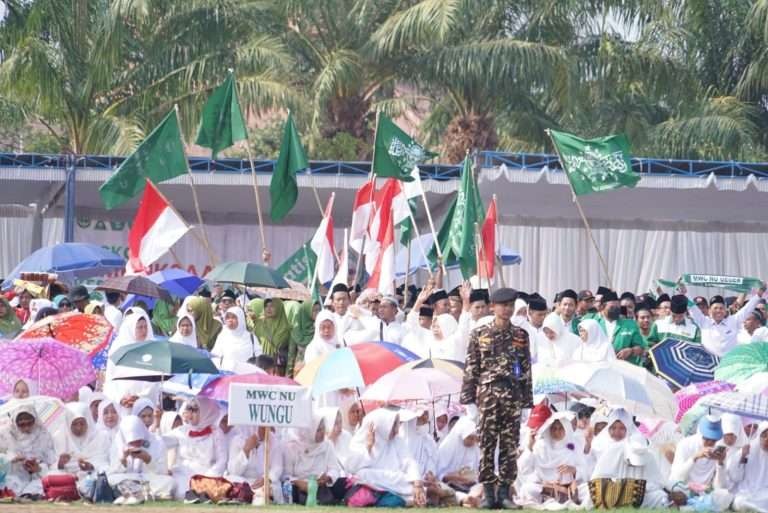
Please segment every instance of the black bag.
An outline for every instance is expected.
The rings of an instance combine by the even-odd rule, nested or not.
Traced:
[[[97,477],[94,485],[92,494],[90,498],[91,502],[96,503],[113,503],[116,497],[113,489],[109,483],[106,475],[104,472],[100,472]]]

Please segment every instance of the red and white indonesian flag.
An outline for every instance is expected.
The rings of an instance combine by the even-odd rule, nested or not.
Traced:
[[[191,229],[165,198],[160,194],[151,181],[147,180],[146,186],[138,208],[136,216],[128,236],[129,260],[125,270],[130,274],[144,272],[148,266],[168,252],[170,248]]]
[[[489,205],[480,233],[482,245],[477,248],[478,253],[477,260],[477,275],[481,278],[492,280],[494,276],[494,269],[496,250],[496,234],[495,234],[497,219],[497,207],[495,195]]]
[[[362,251],[363,242],[368,232],[371,215],[374,210],[374,182],[371,179],[356,192],[353,206],[352,221],[349,234],[349,244],[358,254]]]
[[[332,210],[335,194],[332,194],[329,200],[322,220],[310,243],[310,247],[317,256],[317,260],[315,273],[318,281],[322,284],[330,283],[334,278],[335,249],[334,244],[334,227],[332,215]]]
[[[402,182],[394,178],[389,178],[375,195],[375,209],[369,231],[370,240],[366,244],[365,252],[366,258],[366,270],[372,274],[381,250],[387,246],[383,243],[387,236],[387,231],[391,229],[393,225],[398,225],[409,217],[409,206]]]
[[[394,285],[395,277],[395,258],[394,235],[394,227],[391,217],[388,224],[384,231],[384,237],[379,244],[379,249],[374,267],[366,287],[368,289],[375,289],[383,295],[394,295],[395,289]]]

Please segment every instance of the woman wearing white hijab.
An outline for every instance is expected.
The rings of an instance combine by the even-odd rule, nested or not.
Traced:
[[[304,355],[304,362],[307,363],[323,355],[331,352],[340,347],[340,343],[338,337],[338,329],[335,315],[326,309],[318,313],[314,324],[315,329],[313,338],[307,346]]]
[[[169,339],[169,341],[186,345],[192,347],[197,348],[197,342],[196,329],[194,319],[190,314],[185,314],[178,317],[174,334]]]
[[[764,421],[759,424],[757,430],[757,436],[743,451],[739,460],[735,462],[733,470],[739,479],[734,490],[735,496],[732,507],[737,511],[756,511],[762,513],[768,512],[768,422]]]
[[[410,421],[401,423],[402,435],[406,442],[409,454],[413,457],[419,467],[420,475],[426,480],[435,480],[438,476],[438,447],[431,432],[430,416],[428,409],[422,409],[416,412],[416,417]]]
[[[223,328],[217,337],[211,352],[215,362],[233,361],[238,362],[245,362],[262,354],[262,349],[257,337],[248,331],[243,310],[239,305],[228,308],[224,316]]]
[[[307,485],[311,475],[316,478],[318,486],[317,500],[318,504],[325,505],[337,504],[341,502],[346,487],[342,484],[334,489],[341,488],[342,492],[335,496],[333,492],[333,485],[341,476],[342,470],[336,457],[333,444],[326,437],[325,418],[320,411],[315,410],[312,415],[312,421],[310,429],[296,429],[291,432],[284,444],[284,463],[283,474],[284,478],[290,479],[293,485],[293,503],[305,504],[307,499]]]
[[[666,508],[672,506],[669,494],[664,490],[667,480],[658,467],[656,459],[650,449],[649,442],[638,432],[625,439],[623,443],[616,444],[602,453],[591,476],[592,480],[601,479],[619,480],[624,479],[639,479],[645,481],[645,492],[641,508]],[[591,509],[593,505],[585,485],[582,489],[586,509]]]
[[[189,489],[189,481],[190,477],[197,474],[209,477],[222,477],[227,465],[227,454],[222,432],[218,428],[217,423],[219,419],[219,407],[215,401],[203,398],[197,398],[185,402],[179,411],[184,423],[170,433],[168,438],[175,443],[175,459],[171,470],[176,484],[176,498],[183,498]]]
[[[111,450],[111,463],[108,474],[108,480],[111,486],[120,488],[119,484],[127,481],[140,483],[138,495],[143,495],[143,483],[147,483],[150,495],[154,498],[163,500],[172,499],[175,483],[173,477],[169,476],[167,471],[164,448],[156,444],[157,439],[149,433],[143,421],[134,415],[129,415],[121,420],[119,427],[119,434],[112,443]],[[138,504],[142,499],[132,499],[125,495],[116,501],[117,504]]]
[[[106,432],[108,436],[113,437],[118,433],[120,418],[120,409],[118,404],[108,399],[100,400],[98,407],[98,413],[96,425],[99,430]]]
[[[628,437],[638,432],[631,415],[625,410],[621,408],[617,408],[612,411],[608,418],[606,427],[601,431],[599,435],[595,436],[591,444],[591,449],[590,453],[593,455],[595,462],[599,459],[602,453],[607,450],[618,445],[622,445]]]
[[[264,496],[264,451],[268,442],[269,447],[270,461],[269,474],[271,494],[273,498],[280,498],[282,493],[280,482],[283,471],[283,447],[275,433],[270,433],[269,440],[265,443],[267,427],[245,426],[238,428],[229,445],[229,455],[226,478],[233,482],[248,482],[256,495]]]
[[[477,427],[475,423],[467,417],[461,417],[440,444],[438,450],[438,478],[458,490],[466,493],[477,481],[477,471],[481,456],[481,452],[478,445]]]
[[[458,328],[458,323],[452,314],[445,313],[434,318],[431,331],[432,337],[428,337],[427,343],[426,352],[422,349],[420,356],[427,358],[438,358],[459,361],[464,361],[466,357],[466,344],[461,341],[461,334]]]
[[[10,468],[5,478],[5,486],[11,490],[18,497],[25,497],[33,499],[41,498],[43,492],[42,479],[56,463],[56,454],[52,437],[44,426],[40,423],[38,415],[33,405],[27,403],[17,406],[11,415],[11,422],[0,443],[3,447],[10,464]]]
[[[592,319],[581,320],[578,326],[579,336],[580,342],[571,355],[571,361],[594,362],[598,362],[614,360],[616,359],[615,351],[612,345],[596,320]]]
[[[343,420],[341,410],[337,407],[325,407],[318,410],[323,417],[326,431],[326,438],[332,445],[334,449],[334,453],[341,470],[341,475],[346,475],[345,471],[347,458],[349,454],[352,434],[343,428]]]
[[[744,431],[742,421],[740,417],[732,414],[724,413],[721,417],[721,422],[723,434],[723,439],[716,445],[725,447],[726,454],[724,464],[726,468],[725,479],[726,487],[731,491],[740,479],[740,475],[734,475],[730,469],[739,469],[738,461],[742,458],[742,450],[750,444]]]
[[[56,469],[50,473],[60,472],[71,474],[81,479],[90,472],[105,472],[109,465],[109,450],[111,443],[109,435],[104,430],[99,430],[93,421],[88,405],[81,403],[67,403],[66,408],[66,414],[67,422],[66,429],[54,435],[54,444],[58,458]]]
[[[401,497],[408,503],[412,503],[420,507],[426,505],[426,499],[418,465],[410,454],[404,440],[398,436],[400,420],[398,412],[385,408],[380,408],[366,415],[360,428],[353,437],[347,471],[358,478],[359,483],[368,485],[374,488],[387,491]]]
[[[6,402],[16,401],[29,398],[28,397],[38,395],[38,385],[36,380],[32,380],[25,378],[17,378],[15,381],[10,394],[4,398]]]
[[[659,421],[645,433],[650,443],[650,449],[656,460],[659,469],[664,479],[664,483],[668,482],[671,470],[672,463],[674,459],[676,445],[683,437],[677,426],[673,421]]]
[[[139,307],[131,307],[126,313],[117,335],[109,347],[104,387],[104,394],[117,403],[121,404],[128,400],[135,401],[137,397],[157,395],[158,385],[150,382],[129,380],[114,380],[116,367],[112,359],[119,349],[132,344],[147,343],[155,339],[155,337],[149,317],[145,311]],[[128,414],[130,409],[122,407],[122,413]]]
[[[583,465],[583,453],[577,450],[573,436],[573,430],[570,414],[562,412],[552,414],[537,432],[537,437],[533,449],[533,473],[525,478],[519,493],[522,503],[528,505],[541,505],[545,503],[555,505],[558,501],[551,496],[562,494],[566,504],[578,502],[576,491],[579,483],[585,480]]]
[[[546,316],[543,322],[541,332],[536,334],[533,341],[531,355],[532,360],[538,365],[550,367],[558,367],[571,362],[573,354],[581,343],[578,337],[568,330],[557,312],[552,312]]]

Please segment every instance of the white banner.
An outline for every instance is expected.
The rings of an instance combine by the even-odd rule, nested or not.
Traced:
[[[254,385],[234,383],[230,385],[229,395],[228,422],[232,425],[248,425],[301,428],[309,427],[311,423],[311,400],[308,389],[299,386],[279,385]]]

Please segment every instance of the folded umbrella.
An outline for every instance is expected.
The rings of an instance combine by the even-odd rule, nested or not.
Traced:
[[[434,368],[420,368],[412,369],[402,366],[382,376],[367,388],[362,395],[363,400],[384,402],[413,401],[421,400],[432,401],[440,397],[457,394],[461,391],[462,381],[449,374]]]
[[[674,422],[679,423],[687,412],[703,397],[725,391],[731,391],[735,388],[733,384],[720,381],[712,381],[703,383],[696,383],[683,388],[674,394],[678,403],[678,410]]]
[[[371,384],[383,375],[409,361],[417,360],[418,356],[398,345],[385,342],[365,342],[334,350],[307,363],[296,377],[296,381],[305,386],[311,387],[312,394],[316,396],[326,392],[347,388],[355,388]]]
[[[76,312],[69,312],[46,317],[33,324],[19,335],[16,339],[36,339],[50,337],[61,343],[77,348],[92,357],[107,345],[113,332],[113,326],[102,316],[98,315],[84,314]]]
[[[218,265],[206,275],[206,279],[215,282],[239,284],[255,287],[265,287],[275,289],[289,288],[290,286],[281,273],[276,270],[263,265],[253,263],[232,261],[222,263]]]
[[[114,291],[141,296],[153,297],[162,299],[166,301],[172,301],[171,295],[163,288],[144,276],[132,275],[126,275],[113,278],[108,278],[101,283],[97,288],[99,290]]]
[[[721,360],[715,371],[715,379],[729,382],[737,385],[748,379],[757,373],[768,372],[768,342],[751,342],[753,343],[738,346],[729,351]]]
[[[27,340],[23,339],[0,344],[0,394],[9,394],[20,377],[38,382],[38,393],[67,400],[74,396],[81,387],[95,381],[96,375],[88,357],[84,352],[49,338]]]
[[[719,358],[711,354],[700,344],[669,338],[653,346],[650,350],[650,356],[658,374],[666,380],[679,388],[695,383],[713,381],[715,369],[719,362]]]

